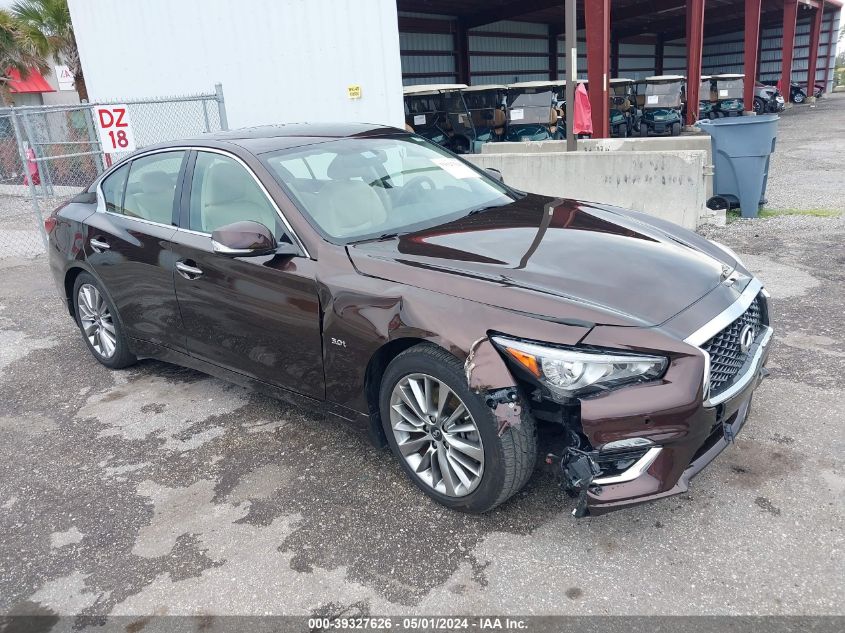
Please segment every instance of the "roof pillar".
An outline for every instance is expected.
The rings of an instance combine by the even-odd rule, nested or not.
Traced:
[[[761,8],[762,0],[745,0],[744,64],[744,81],[743,102],[745,111],[753,111],[754,97],[754,90],[757,74]]]
[[[780,89],[787,102],[789,101],[794,51],[794,45],[797,16],[798,0],[784,0],[783,23],[782,64],[781,72]]]
[[[820,0],[819,5],[816,9],[811,23],[808,59],[807,82],[807,96],[812,97],[815,92],[817,62],[821,28],[824,8],[824,2]]]
[[[699,92],[701,80],[701,74],[705,0],[686,0],[686,32],[687,66],[686,97],[687,124],[692,125],[698,120]]]
[[[609,111],[608,84],[610,48],[610,0],[589,0],[584,3],[585,21],[587,45],[587,66],[589,86],[589,94],[592,113],[593,133],[593,138],[606,138],[609,134]]]

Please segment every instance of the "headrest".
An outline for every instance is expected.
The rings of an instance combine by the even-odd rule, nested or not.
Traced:
[[[173,188],[173,185],[170,178],[165,171],[157,170],[143,173],[140,177],[142,192],[148,194],[165,192]]]
[[[217,163],[210,168],[206,177],[208,179],[206,193],[206,205],[220,205],[244,198],[247,175],[239,165],[228,163]]]
[[[375,150],[368,150],[360,154],[339,154],[332,160],[327,169],[327,175],[334,180],[348,180],[356,178],[361,178],[365,181],[369,182],[374,176],[373,170],[376,165],[384,164],[387,158],[385,152],[377,149]]]

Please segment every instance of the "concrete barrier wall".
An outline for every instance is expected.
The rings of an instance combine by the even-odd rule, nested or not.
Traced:
[[[705,134],[696,134],[676,137],[652,137],[642,138],[638,137],[595,139],[578,139],[577,144],[578,151],[593,152],[635,151],[640,152],[655,152],[697,150],[705,151],[707,155],[705,175],[705,195],[708,200],[712,195],[713,180],[712,176],[713,168],[711,137]],[[482,146],[482,154],[566,152],[566,140],[548,140],[539,141],[487,143]]]
[[[480,167],[497,169],[502,172],[505,182],[518,189],[539,194],[610,204],[647,213],[692,229],[707,220],[704,171],[708,154],[702,150],[642,152],[637,151],[585,152],[564,152],[486,153],[464,157]]]

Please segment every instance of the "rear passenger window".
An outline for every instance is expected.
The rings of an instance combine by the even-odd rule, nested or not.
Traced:
[[[176,151],[158,153],[136,159],[132,161],[127,181],[123,207],[125,215],[167,225],[172,224],[177,183],[182,163],[186,155],[186,151]]]
[[[105,201],[106,210],[115,213],[123,213],[123,200],[127,176],[129,169],[129,165],[125,165],[115,171],[103,180],[101,187]]]

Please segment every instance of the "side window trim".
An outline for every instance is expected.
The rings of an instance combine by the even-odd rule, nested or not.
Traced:
[[[253,170],[238,156],[231,152],[212,147],[194,146],[176,146],[167,148],[161,148],[137,154],[127,161],[118,163],[102,175],[97,182],[96,190],[98,195],[98,199],[104,202],[105,198],[102,189],[102,184],[104,180],[122,166],[127,165],[139,158],[158,153],[177,151],[184,151],[186,155],[194,154],[193,165],[196,161],[196,153],[202,151],[220,154],[232,158],[244,168],[255,181],[274,209],[281,220],[285,229],[306,258],[313,259],[304,243],[299,237],[275,200]],[[203,235],[211,234],[189,230],[187,222],[182,223],[183,219],[180,212],[179,217],[179,224],[174,227],[178,230]],[[168,226],[138,218],[129,218],[139,221],[161,226]],[[105,203],[101,209],[98,201],[98,211],[109,213],[105,208]],[[183,159],[183,168],[187,167],[187,161]],[[177,192],[177,200],[181,200],[181,193]],[[130,217],[124,215],[111,213],[123,217]],[[192,182],[193,174],[193,169],[190,176]],[[182,185],[186,184],[183,177]]]
[[[193,147],[178,147],[162,148],[137,154],[128,159],[113,166],[99,178],[95,190],[98,197],[97,211],[127,219],[156,226],[178,228],[178,222],[180,214],[180,202],[182,194],[182,185],[184,180],[188,159],[193,152]],[[125,166],[127,170],[121,200],[121,208],[125,208],[125,200],[129,177],[131,173],[132,165],[138,159],[161,153],[172,153],[175,152],[184,152],[176,182],[176,190],[174,196],[174,204],[171,216],[171,223],[167,224],[120,213],[116,213],[108,210],[102,186],[106,180]]]
[[[200,152],[207,152],[222,155],[232,159],[240,165],[251,176],[258,186],[261,192],[281,220],[283,228],[306,258],[312,258],[309,252],[278,205],[264,185],[252,169],[238,156],[227,151],[209,147],[194,147],[192,148],[194,154],[190,176],[183,184],[187,193],[187,208],[182,211],[180,218],[179,231],[210,237],[211,233],[190,229],[190,196],[197,157]]]

